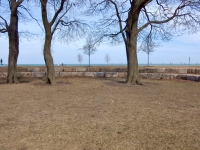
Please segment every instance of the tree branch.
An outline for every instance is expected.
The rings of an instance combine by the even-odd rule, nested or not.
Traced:
[[[55,21],[59,14],[63,9],[64,4],[66,0],[61,0],[61,3],[59,8],[56,12],[51,22],[50,23],[51,27],[53,25]]]
[[[124,41],[126,45],[127,41],[125,35],[123,31],[124,31],[126,27],[123,29],[122,26],[122,22],[118,9],[117,4],[112,0],[109,1],[114,5],[116,11],[116,15],[118,19],[119,22],[120,32],[118,32],[118,34],[121,33]]]
[[[174,12],[172,16],[167,18],[166,20],[158,21],[159,20],[150,21],[148,22],[138,29],[138,33],[139,32],[141,31],[149,25],[152,24],[162,24],[170,21],[176,17],[184,16],[188,14],[184,14],[178,15],[180,9],[184,8],[185,6],[186,8],[186,5],[182,5],[182,6],[179,5]]]

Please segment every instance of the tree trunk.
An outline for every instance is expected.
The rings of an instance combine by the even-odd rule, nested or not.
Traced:
[[[48,34],[47,32],[45,37],[44,52],[44,58],[47,69],[46,78],[46,84],[51,84],[51,85],[55,84],[55,74],[54,67],[53,58],[51,54],[51,44],[52,36],[50,31]]]
[[[133,9],[132,8],[129,13],[128,15],[127,26],[126,33],[127,41],[126,46],[127,62],[127,76],[126,83],[129,84],[141,84],[140,80],[139,79],[138,65],[137,52],[137,42],[138,32],[137,28],[138,18],[139,15],[137,9],[134,9],[137,7],[132,7]]]
[[[8,33],[9,39],[9,49],[8,66],[8,70],[7,83],[18,83],[17,76],[17,62],[19,51],[19,43],[18,26],[18,21],[17,6],[12,6],[11,14],[10,19],[10,24]]]
[[[89,67],[90,65],[90,53],[89,55]]]

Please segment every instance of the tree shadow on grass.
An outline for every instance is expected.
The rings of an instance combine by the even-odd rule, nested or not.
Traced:
[[[104,83],[109,86],[113,86],[128,87],[139,87],[137,88],[142,87],[153,87],[161,85],[160,83],[150,82],[145,81],[141,81],[142,83],[142,85],[134,84],[127,84],[125,80],[119,79],[111,79],[113,80],[109,80],[111,81],[109,82]]]

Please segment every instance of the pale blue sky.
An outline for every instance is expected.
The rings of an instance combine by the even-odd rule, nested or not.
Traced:
[[[162,46],[155,48],[155,50],[150,56],[150,62],[153,64],[160,64],[164,63],[165,64],[174,63],[180,64],[181,62],[188,64],[190,56],[192,65],[197,63],[200,64],[200,33],[197,34],[188,35],[186,34],[176,38],[169,42],[162,42]],[[53,49],[53,56],[55,64],[62,64],[60,63],[69,64],[78,64],[77,55],[80,52],[83,56],[83,64],[88,64],[88,56],[83,54],[81,50],[77,50],[84,44],[84,39],[75,42],[68,45],[64,43],[54,42]],[[41,39],[37,40],[28,41],[24,39],[20,42],[20,51],[19,55],[18,64],[44,64],[44,61],[42,52],[42,48],[43,42]],[[111,59],[110,63],[118,64],[121,63],[126,63],[126,58],[124,45],[123,44],[116,46],[102,45],[97,48],[97,52],[91,56],[91,64],[102,64],[106,63],[104,59],[106,54],[109,54]],[[8,41],[6,37],[0,37],[0,59],[1,57],[6,65],[8,61]],[[147,54],[143,52],[139,52],[138,55],[139,64],[143,64],[147,63]]]
[[[150,56],[150,63],[155,64],[169,64],[170,62],[174,64],[179,64],[183,63],[188,64],[190,56],[191,64],[196,64],[196,63],[200,64],[200,33],[190,34],[192,35],[185,34],[182,36],[175,38],[169,42],[161,42],[162,46],[155,48],[155,50]],[[83,52],[77,49],[82,47],[84,43],[85,39],[81,39],[73,43],[68,44],[57,42],[55,41],[53,45],[53,53],[52,53],[55,64],[62,64],[60,63],[69,64],[79,64],[77,58],[77,54],[80,53],[83,55],[83,60],[82,64],[88,64],[88,56],[83,54]],[[39,39],[28,41],[24,38],[20,43],[20,51],[18,60],[18,64],[44,64],[43,53],[42,54],[43,40],[41,36]],[[110,63],[117,64],[126,63],[126,57],[124,44],[113,46],[103,44],[97,48],[97,52],[91,56],[91,64],[106,64],[105,59],[104,60],[106,54],[109,54],[110,58],[111,58]],[[2,57],[4,65],[8,63],[8,40],[5,36],[1,35],[0,38],[0,59]],[[19,25],[19,30],[23,29],[24,30],[28,30],[34,33],[41,33],[41,29],[39,27],[34,21],[25,25],[21,23]],[[138,52],[138,58],[139,64],[147,64],[147,54],[143,52]],[[40,12],[38,10],[36,14]]]

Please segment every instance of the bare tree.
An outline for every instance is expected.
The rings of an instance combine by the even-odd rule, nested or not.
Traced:
[[[47,69],[47,73],[46,82],[48,84],[54,84],[55,82],[55,76],[53,58],[51,54],[51,48],[53,35],[54,35],[56,31],[59,31],[57,35],[60,41],[69,42],[75,39],[75,38],[82,37],[86,31],[88,26],[87,25],[87,24],[81,22],[81,20],[75,18],[75,14],[77,17],[78,15],[75,10],[79,10],[81,5],[83,1],[73,0],[75,1],[67,0],[40,0],[41,10],[42,14],[42,18],[45,34],[44,51],[43,49],[44,54],[44,58]]]
[[[111,39],[111,43],[117,43],[124,42],[127,56],[127,77],[126,82],[129,84],[141,84],[138,74],[138,70],[137,47],[138,41],[143,42],[150,33],[152,40],[158,39],[165,40],[169,40],[174,35],[179,35],[187,31],[192,32],[198,31],[200,26],[200,18],[199,14],[200,10],[200,0],[179,0],[175,1],[167,0],[138,0],[140,1],[132,0],[91,0],[91,5],[88,11],[88,14],[100,14],[103,16],[99,20],[96,26],[100,35],[98,35],[102,42],[104,38]]]
[[[110,58],[109,54],[106,54],[105,56],[105,60],[108,66],[109,61],[110,63]]]
[[[89,67],[90,65],[90,58],[92,54],[94,54],[97,50],[96,45],[95,47],[95,42],[91,35],[90,35],[86,38],[86,42],[84,46],[83,44],[83,47],[80,49],[84,51],[82,52],[86,55],[88,55],[89,59]]]
[[[81,63],[83,60],[83,56],[79,53],[77,56],[78,61],[80,64],[81,67]]]
[[[19,52],[19,36],[18,25],[19,19],[20,17],[23,21],[27,21],[25,16],[22,11],[19,11],[19,9],[23,9],[24,10],[25,8],[22,4],[24,1],[28,2],[28,0],[9,0],[1,2],[1,6],[0,23],[0,33],[3,33],[7,35],[9,40],[9,51],[8,64],[8,68],[7,83],[18,83],[17,76],[17,63]],[[26,35],[31,35],[27,32],[21,32]],[[8,22],[7,18],[10,18]],[[28,11],[28,7],[27,9],[25,11]]]
[[[159,45],[152,41],[151,34],[149,34],[149,36],[148,34],[141,45],[140,44],[139,50],[140,50],[146,53],[147,55],[147,66],[149,66],[149,57],[150,53],[154,52],[155,47],[158,47]]]

